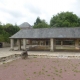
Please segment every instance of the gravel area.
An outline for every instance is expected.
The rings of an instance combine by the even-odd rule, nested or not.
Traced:
[[[3,65],[0,65],[0,80],[79,80],[80,78],[80,59],[69,59],[53,58],[38,58],[32,57],[34,58],[29,58],[25,60],[19,59],[11,62],[5,63],[7,64],[3,63]]]

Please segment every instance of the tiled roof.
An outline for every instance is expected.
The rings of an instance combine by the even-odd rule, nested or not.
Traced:
[[[20,25],[19,24],[20,29],[31,28],[33,27],[27,22],[25,22],[23,23]]]
[[[76,28],[43,28],[33,29],[29,29],[21,30],[9,38],[80,38],[80,28],[78,27],[74,27]]]

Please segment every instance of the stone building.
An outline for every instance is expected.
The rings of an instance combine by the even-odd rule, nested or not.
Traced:
[[[78,50],[80,49],[79,44],[80,46],[80,29],[79,27],[69,28],[43,28],[33,29],[31,26],[27,25],[28,26],[30,27],[27,29],[26,28],[22,29],[18,32],[12,36],[10,37],[11,43],[11,48],[13,51],[14,47],[14,40],[16,39],[18,43],[18,50],[21,50],[21,40],[22,42],[23,47],[24,51],[27,47],[27,46],[31,45],[33,46],[28,47],[29,49],[34,50],[47,50],[54,51],[58,49],[58,48],[61,49],[65,49],[63,48],[68,49],[73,49]],[[29,44],[27,44],[27,40],[26,42],[27,39]]]

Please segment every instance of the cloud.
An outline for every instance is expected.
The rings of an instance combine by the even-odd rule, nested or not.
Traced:
[[[69,11],[74,13],[78,15],[79,16],[80,16],[80,12],[79,8],[80,10],[80,4],[79,6],[80,0],[0,0],[0,21],[3,23],[9,23],[16,24],[14,23],[21,24],[22,22],[26,22],[26,21],[32,25],[33,25],[33,24],[38,16],[39,17],[42,19],[44,19],[49,23],[50,20],[53,15],[55,15],[60,12],[65,11]]]
[[[20,11],[9,10],[4,8],[0,8],[0,12],[1,11],[5,13],[7,13],[12,16],[16,18],[21,17],[21,16],[24,17],[24,13],[23,15]]]
[[[40,15],[41,13],[41,9],[31,4],[26,4],[25,6],[25,10],[27,8],[29,11],[30,12],[36,15]]]

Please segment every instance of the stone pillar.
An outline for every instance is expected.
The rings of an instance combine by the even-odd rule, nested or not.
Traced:
[[[21,40],[19,38],[17,41],[18,46],[18,50],[21,50]]]
[[[14,50],[14,39],[10,39],[11,46],[11,50]]]
[[[50,41],[50,51],[54,51],[55,49],[55,43],[54,39],[51,38]]]
[[[23,39],[23,50],[26,50],[26,39]]]
[[[79,39],[75,40],[75,49],[79,49],[79,40],[77,40]]]

